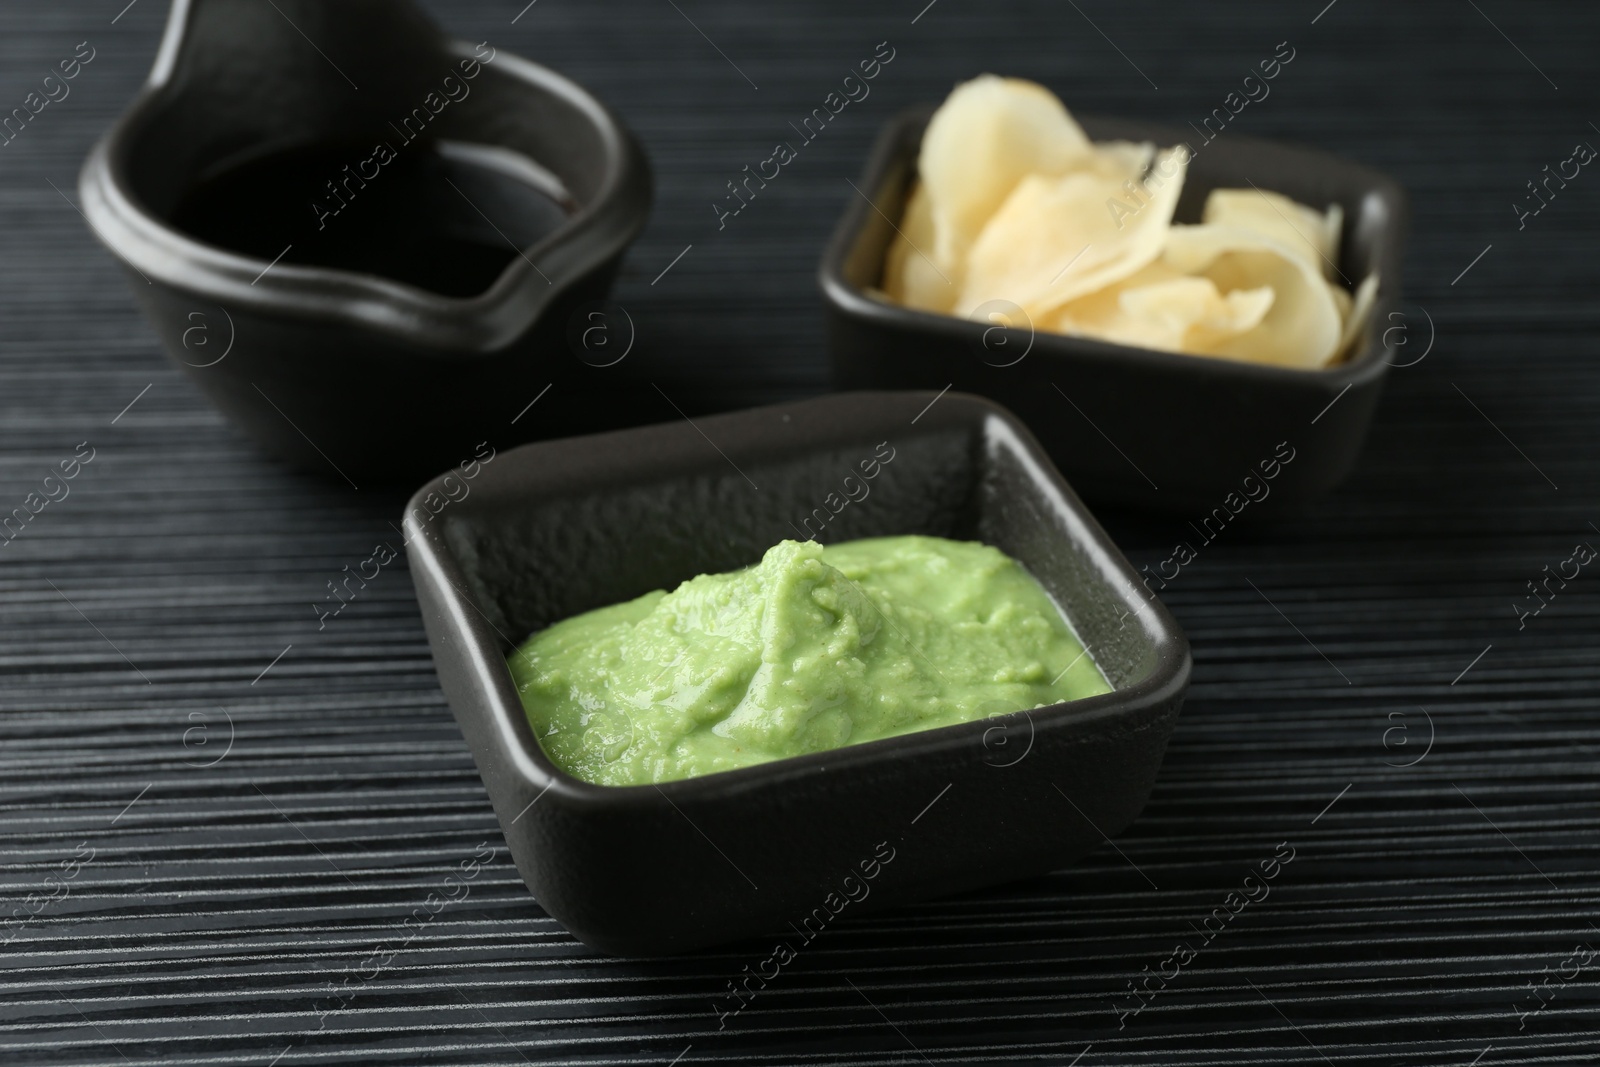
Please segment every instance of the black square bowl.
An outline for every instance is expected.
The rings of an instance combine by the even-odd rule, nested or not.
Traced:
[[[1376,269],[1380,277],[1377,299],[1362,338],[1347,360],[1324,370],[1301,370],[1137,348],[1024,328],[1001,330],[983,323],[903,307],[872,296],[913,179],[922,135],[934,108],[924,107],[896,117],[880,134],[860,183],[861,196],[852,195],[820,263],[819,280],[827,303],[833,378],[840,389],[951,387],[995,398],[1020,415],[1084,496],[1168,511],[1215,508],[1285,440],[1295,449],[1295,464],[1257,511],[1313,500],[1334,488],[1352,469],[1373,416],[1388,366],[1383,339],[1387,313],[1397,306],[1406,208],[1402,188],[1376,171],[1319,151],[1225,132],[1201,145],[1191,130],[1121,119],[1079,117],[1091,139],[1188,143],[1194,151],[1174,221],[1198,223],[1207,193],[1216,188],[1256,186],[1319,207],[1338,202],[1346,212],[1338,266],[1352,286]]]
[[[540,904],[583,942],[613,954],[669,954],[764,932],[797,936],[848,906],[850,914],[1046,872],[1096,847],[1136,818],[1151,790],[1190,675],[1186,638],[1014,417],[989,401],[959,394],[853,393],[670,424],[523,446],[494,458],[470,482],[451,474],[424,486],[410,502],[404,522],[411,567],[442,687],[468,742],[520,872]],[[743,567],[805,523],[827,541],[913,533],[982,540],[1021,560],[1065,610],[1115,690],[1096,697],[655,786],[603,787],[571,777],[550,763],[532,733],[504,659],[526,636],[560,619],[708,573]]]

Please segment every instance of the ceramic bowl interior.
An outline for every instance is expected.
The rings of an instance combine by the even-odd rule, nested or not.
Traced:
[[[824,543],[901,534],[921,534],[989,543],[1024,563],[1063,609],[1116,689],[1125,689],[1152,675],[1160,655],[1150,631],[1126,622],[1147,606],[1134,592],[1137,586],[1091,521],[1068,510],[1064,500],[1039,499],[1041,472],[1022,446],[1013,423],[997,418],[948,423],[932,418],[882,441],[831,442],[795,455],[787,448],[740,460],[737,472],[713,452],[695,469],[637,473],[596,493],[529,494],[518,499],[482,498],[442,515],[444,535],[458,560],[469,561],[465,578],[492,625],[496,650],[506,656],[524,637],[562,619],[676,584],[700,574],[734,570],[756,563],[773,543],[816,531]],[[855,471],[852,486],[865,487],[869,496],[833,515],[823,501],[844,499],[841,479]],[[895,456],[870,482],[861,478],[856,466],[882,444]],[[976,402],[959,397],[951,409]]]
[[[491,247],[528,250],[576,219],[616,187],[627,153],[609,117],[556,76],[501,51],[485,64],[471,45],[442,42],[407,66],[396,62],[371,73],[368,88],[385,92],[389,107],[374,111],[323,79],[269,78],[279,95],[266,107],[256,86],[235,72],[210,71],[211,52],[185,56],[192,63],[119,133],[116,166],[131,199],[162,224],[191,231],[178,212],[186,197],[220,176],[274,157],[326,148],[325,185],[296,205],[309,230],[315,221],[314,202],[336,208],[339,195],[363,206],[397,190],[395,179],[362,181],[339,164],[382,175],[371,161],[376,146],[385,145],[403,160],[421,151],[412,144],[421,137],[442,157],[436,164],[461,192],[457,199],[435,182],[427,201],[391,205],[393,220],[428,218],[432,230],[443,220],[464,239]],[[227,248],[269,261],[285,244],[280,234],[263,234],[256,247]],[[461,99],[434,114],[423,101],[443,101],[445,78]],[[528,260],[508,254],[507,275],[533,272]],[[517,194],[528,186],[543,194],[542,199]],[[448,296],[475,296],[485,285],[470,292],[443,292]],[[477,71],[471,79],[463,77],[462,63]],[[262,211],[260,201],[238,209]],[[342,106],[328,106],[331,93]],[[381,263],[367,272],[383,274]]]
[[[145,280],[193,304],[205,301],[269,318],[338,324],[361,343],[335,347],[494,355],[522,341],[547,308],[582,285],[602,292],[624,247],[644,224],[650,197],[649,170],[638,145],[606,107],[574,82],[492,45],[451,40],[410,0],[175,0],[162,45],[143,90],[87,157],[80,179],[85,214],[99,237]],[[171,309],[151,309],[160,321]]]

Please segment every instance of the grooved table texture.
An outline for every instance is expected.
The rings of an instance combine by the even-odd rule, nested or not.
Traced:
[[[1285,40],[1296,57],[1228,130],[1311,143],[1387,171],[1410,190],[1413,219],[1390,381],[1358,470],[1338,492],[1301,514],[1229,527],[1162,594],[1194,643],[1193,685],[1148,809],[1130,829],[1071,868],[1023,883],[836,923],[724,1026],[714,1005],[771,950],[763,941],[658,961],[601,958],[544,914],[517,877],[472,762],[440,693],[402,556],[319,628],[327,585],[390,540],[404,495],[289,471],[242,439],[165,359],[116,266],[74,208],[79,161],[145,77],[166,16],[160,0],[17,1],[0,8],[0,109],[13,107],[84,40],[96,56],[0,156],[0,512],[19,505],[63,459],[94,457],[0,554],[0,898],[0,1062],[7,1065],[778,1064],[1591,1064],[1600,1062],[1600,786],[1596,782],[1600,572],[1539,584],[1600,535],[1600,343],[1596,342],[1600,176],[1586,170],[1538,202],[1527,185],[1599,136],[1592,5],[1508,0],[1160,3],[908,0],[866,4],[693,0],[468,0],[431,9],[453,33],[546,62],[595,90],[638,132],[656,168],[656,207],[614,291],[638,331],[618,388],[657,385],[691,415],[828,389],[816,261],[881,123],[982,70],[1038,78],[1080,110],[1197,123]],[[712,204],[884,40],[895,57],[855,102],[721,230]],[[1135,564],[1156,564],[1189,534],[1184,517],[1100,512]]]

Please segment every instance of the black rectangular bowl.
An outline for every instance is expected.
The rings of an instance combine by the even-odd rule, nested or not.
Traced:
[[[1193,131],[1124,119],[1082,117],[1091,139],[1187,143],[1196,148],[1174,218],[1196,223],[1212,188],[1258,186],[1319,208],[1338,202],[1346,213],[1338,267],[1353,285],[1375,269],[1380,276],[1377,298],[1363,337],[1349,359],[1325,370],[1303,370],[1143,349],[1024,328],[998,331],[990,324],[907,308],[867,295],[880,284],[884,259],[915,174],[921,139],[933,107],[902,113],[881,132],[859,185],[865,197],[852,195],[820,263],[819,278],[828,309],[832,376],[838,388],[954,388],[994,398],[1018,413],[1084,496],[1166,511],[1209,509],[1222,503],[1284,441],[1295,450],[1296,460],[1259,511],[1301,503],[1326,494],[1353,469],[1373,415],[1388,366],[1383,338],[1387,312],[1397,306],[1406,208],[1402,188],[1373,170],[1322,152],[1226,132],[1198,147]]]
[[[1187,684],[1191,662],[1185,638],[1014,416],[986,400],[958,394],[857,393],[613,433],[523,446],[492,459],[470,484],[449,474],[418,490],[404,517],[410,563],[441,684],[477,762],[517,866],[540,904],[586,944],[613,954],[664,954],[763,933],[797,936],[848,905],[853,913],[1046,872],[1094,848],[1132,822],[1148,798]],[[915,533],[984,541],[1019,559],[1061,605],[1115,689],[1106,695],[655,786],[607,787],[578,780],[553,766],[532,733],[504,658],[529,634],[569,616],[710,573],[751,565],[799,525],[826,541]]]

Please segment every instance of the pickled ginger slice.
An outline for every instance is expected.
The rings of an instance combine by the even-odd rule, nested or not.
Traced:
[[[1239,227],[1216,225],[1177,226],[1170,229],[1163,255],[1164,264],[1179,272],[1210,279],[1221,294],[1270,288],[1275,296],[1261,321],[1252,329],[1199,346],[1196,351],[1223,357],[1309,369],[1324,367],[1339,354],[1344,321],[1320,271],[1298,250]]]
[[[1137,154],[1102,156],[1095,167],[1056,177],[1031,175],[1024,179],[985,227],[972,247],[956,314],[966,315],[989,300],[1005,300],[1017,304],[1038,323],[1070,301],[1127,278],[1159,257],[1183,183],[1188,151],[1181,145],[1160,153],[1148,173],[1139,173]]]
[[[1215,189],[1208,195],[1202,215],[1202,224],[1236,226],[1276,241],[1304,256],[1325,278],[1336,277],[1340,231],[1342,227],[1342,208],[1335,204],[1325,213],[1297,202],[1279,193],[1250,188],[1246,189]]]
[[[1336,359],[1349,358],[1357,347],[1364,333],[1375,302],[1380,276],[1373,272],[1363,279],[1357,288],[1345,318]]]
[[[957,86],[932,117],[922,141],[917,168],[930,196],[935,236],[928,251],[942,271],[957,265],[985,225],[1024,177],[1030,174],[1057,175],[1088,162],[1094,150],[1085,133],[1053,93],[1034,82],[986,74]]]
[[[1239,290],[1223,294],[1210,279],[1181,274],[1159,260],[1121,282],[1067,304],[1054,324],[1061,332],[1080,334],[1123,344],[1175,352],[1196,352],[1260,325],[1276,296],[1270,288]]]
[[[906,306],[922,310],[945,313],[950,311],[957,298],[961,264],[941,269],[931,259],[934,237],[931,203],[925,185],[916,181],[908,197],[905,210],[885,256],[883,290],[889,298]]]

